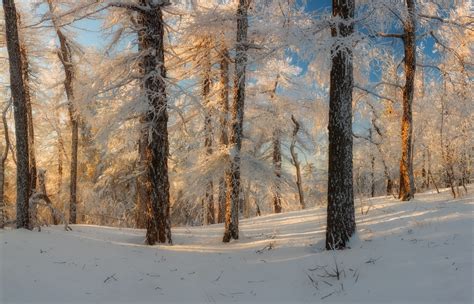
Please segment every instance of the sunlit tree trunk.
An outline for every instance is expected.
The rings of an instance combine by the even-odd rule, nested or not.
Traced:
[[[21,71],[23,66],[22,63],[20,45],[18,31],[17,14],[15,4],[13,0],[2,0],[5,19],[6,41],[9,59],[10,82],[14,108],[15,131],[16,143],[17,178],[16,185],[17,191],[16,204],[17,208],[16,219],[16,224],[17,228],[29,228],[29,214],[28,210],[29,188],[30,179],[29,177],[28,132],[28,123],[25,87]]]
[[[232,239],[239,239],[239,233],[238,223],[239,217],[240,172],[240,155],[242,142],[244,113],[245,91],[247,56],[247,41],[248,19],[247,14],[250,3],[250,0],[239,0],[237,12],[237,32],[236,45],[235,68],[233,102],[231,112],[232,115],[230,141],[229,140],[230,150],[230,167],[226,173],[226,186],[227,190],[226,197],[226,205],[225,230],[223,238],[223,242],[228,242]]]
[[[328,197],[326,242],[326,249],[343,249],[355,231],[355,218],[353,194],[352,157],[352,101],[353,77],[352,48],[338,48],[332,51],[332,66],[330,76],[330,91],[329,120],[328,129],[329,133],[328,168],[328,186],[327,193]],[[352,20],[354,16],[355,0],[333,0],[333,16],[342,18],[345,22],[340,22],[331,29],[332,36],[342,40],[353,33],[354,27]]]
[[[415,189],[413,172],[412,151],[413,124],[412,111],[414,92],[414,85],[416,66],[416,40],[415,35],[416,31],[415,22],[415,4],[414,0],[406,0],[408,15],[404,23],[404,32],[403,41],[404,46],[405,80],[405,84],[403,88],[403,110],[401,126],[402,152],[402,156],[400,162],[400,184],[399,199],[406,201],[411,200],[414,196]]]

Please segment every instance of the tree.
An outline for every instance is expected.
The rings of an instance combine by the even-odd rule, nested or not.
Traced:
[[[239,0],[237,11],[237,33],[236,44],[235,67],[233,94],[233,101],[231,111],[232,118],[231,123],[231,130],[229,144],[230,156],[230,165],[226,175],[226,189],[227,187],[226,200],[225,231],[224,230],[223,242],[228,242],[232,239],[239,239],[239,230],[238,226],[240,187],[240,154],[242,143],[244,112],[247,54],[248,47],[247,42],[248,19],[247,15],[250,4],[250,0]]]
[[[399,198],[404,201],[411,200],[414,196],[415,189],[413,171],[412,148],[413,124],[412,108],[414,92],[414,85],[416,66],[416,41],[415,4],[414,0],[406,0],[406,3],[408,12],[407,17],[404,23],[404,33],[402,37],[404,46],[405,80],[405,84],[403,90],[403,110],[401,127],[402,149],[402,154],[400,164],[400,185]]]
[[[77,185],[78,163],[78,144],[79,140],[78,136],[79,132],[79,126],[78,117],[74,105],[74,90],[73,86],[74,78],[74,67],[72,55],[72,47],[70,42],[61,29],[57,20],[54,16],[55,7],[53,5],[52,0],[47,0],[52,20],[53,25],[60,43],[60,51],[58,52],[58,56],[63,66],[65,75],[64,86],[68,102],[68,108],[71,127],[71,148],[70,171],[70,187],[69,210],[69,224],[75,224],[77,220]]]
[[[147,244],[152,245],[156,243],[172,243],[171,233],[169,188],[168,171],[168,154],[169,154],[167,101],[165,80],[166,76],[166,71],[164,63],[164,27],[162,7],[170,4],[169,1],[140,0],[140,5],[148,8],[135,7],[139,14],[138,21],[141,27],[139,38],[140,47],[143,51],[142,64],[143,69],[142,82],[144,94],[148,107],[148,111],[145,115],[144,120],[149,131],[143,134],[147,136],[145,149],[147,182],[146,180],[148,218],[147,225],[146,240]]]
[[[212,63],[210,57],[210,51],[212,47],[212,41],[210,37],[205,37],[203,41],[203,46],[206,51],[202,60],[203,69],[202,74],[202,93],[203,105],[205,113],[204,118],[205,142],[204,141],[205,152],[208,157],[212,155],[213,130],[212,121],[212,109],[210,103],[211,73]],[[202,223],[213,224],[215,223],[214,197],[213,190],[212,176],[207,182],[205,197],[203,201],[204,208],[203,209],[203,215],[207,217]]]
[[[6,39],[9,58],[10,82],[14,108],[16,147],[17,173],[17,197],[16,201],[17,211],[17,217],[16,222],[17,228],[28,228],[29,216],[28,204],[30,183],[29,172],[28,133],[27,104],[22,72],[22,62],[20,44],[17,24],[17,14],[15,4],[13,0],[3,0],[3,7],[5,16],[6,30]]]
[[[229,143],[228,134],[228,125],[229,103],[229,53],[227,47],[224,45],[222,45],[219,54],[220,60],[219,64],[220,68],[220,73],[219,78],[220,82],[219,107],[221,112],[219,121],[220,125],[220,131],[219,142],[223,147],[227,148]],[[218,223],[223,223],[225,220],[226,198],[226,189],[225,178],[224,174],[219,180],[218,212],[218,217],[217,219]]]
[[[330,77],[330,101],[328,130],[329,134],[328,165],[328,185],[327,192],[328,200],[326,238],[326,249],[330,250],[346,248],[347,243],[355,231],[355,222],[352,173],[352,106],[353,72],[351,43],[343,40],[349,40],[354,30],[353,20],[355,5],[355,0],[333,0],[332,12],[335,22],[331,30],[331,36],[337,40],[331,52],[332,62]]]

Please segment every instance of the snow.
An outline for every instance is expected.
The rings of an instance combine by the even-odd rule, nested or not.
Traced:
[[[351,250],[332,252],[324,251],[325,208],[321,207],[306,210],[241,220],[241,239],[225,245],[221,242],[223,231],[222,224],[203,227],[177,227],[173,229],[174,246],[160,245],[151,247],[144,245],[144,231],[74,224],[71,232],[64,231],[62,226],[44,228],[41,232],[22,230],[0,231],[0,303],[154,303],[184,302],[188,303],[257,302],[294,303],[298,302],[361,303],[473,303],[473,221],[474,187],[469,187],[469,194],[451,201],[449,192],[417,194],[414,202],[401,202],[392,198],[382,197],[364,201],[364,212],[370,204],[369,214],[361,215],[360,206],[356,209],[358,233],[351,241]],[[336,263],[340,274],[339,281],[335,276]]]

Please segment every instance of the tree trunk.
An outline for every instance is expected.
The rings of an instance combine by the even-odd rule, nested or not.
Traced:
[[[16,200],[17,210],[16,220],[17,228],[29,228],[29,222],[28,202],[29,194],[29,177],[28,134],[28,123],[25,87],[21,71],[23,66],[22,62],[17,23],[17,14],[14,2],[13,0],[3,0],[3,8],[5,16],[6,39],[9,58],[10,81],[11,91],[14,103],[14,115],[15,125],[16,147],[17,173],[17,196]]]
[[[62,201],[62,192],[63,172],[63,160],[62,143],[60,139],[61,138],[58,138],[57,147],[58,163],[57,172],[58,176],[57,185],[57,200],[60,204]],[[66,210],[63,208],[62,212],[66,213]]]
[[[330,76],[330,101],[328,129],[329,133],[328,168],[328,188],[327,193],[328,197],[326,243],[326,249],[344,249],[349,239],[355,232],[355,216],[353,195],[352,156],[352,101],[353,79],[352,50],[348,48],[338,48],[332,51],[332,66]],[[333,38],[343,39],[351,35],[354,29],[353,21],[355,5],[355,0],[333,0],[333,16],[341,18],[345,21],[340,22],[330,30]]]
[[[296,183],[298,191],[299,198],[299,202],[301,207],[301,209],[305,209],[305,205],[303,187],[301,173],[300,163],[298,159],[298,155],[295,150],[296,146],[297,134],[299,130],[300,126],[298,121],[295,119],[293,115],[291,117],[294,127],[292,137],[292,141],[290,147],[290,153],[292,157],[292,163],[295,167],[296,173]]]
[[[415,34],[416,30],[415,23],[415,4],[414,0],[406,0],[408,15],[404,24],[404,36],[403,40],[404,44],[405,80],[405,84],[403,90],[403,110],[401,126],[402,154],[400,165],[400,185],[399,198],[403,201],[408,201],[414,198],[414,178],[413,173],[412,150],[413,123],[412,116],[412,109],[414,93],[414,85],[416,66],[416,42]]]
[[[25,88],[24,88],[26,103],[27,112],[28,128],[28,146],[29,150],[30,182],[30,191],[29,196],[35,193],[37,184],[37,170],[36,166],[34,128],[31,95],[29,68],[29,63],[28,59],[27,52],[25,45],[21,43],[20,45],[20,49],[22,61],[22,73],[23,81]]]
[[[164,62],[164,25],[162,11],[162,6],[170,4],[166,2],[159,2],[151,0],[141,0],[140,5],[148,7],[146,11],[140,11],[139,20],[142,29],[139,38],[140,47],[143,51],[142,57],[143,77],[142,81],[144,93],[150,109],[144,118],[147,125],[150,129],[146,135],[148,139],[145,149],[147,177],[146,185],[148,200],[148,216],[146,238],[147,244],[152,245],[156,243],[172,243],[171,233],[169,189],[170,185],[168,177],[168,162],[169,146],[167,125],[168,121],[166,87],[165,81],[166,73]]]
[[[48,0],[49,9],[52,16],[52,21],[60,43],[60,51],[58,54],[59,58],[62,63],[64,69],[65,75],[64,85],[68,101],[68,109],[71,126],[71,152],[70,175],[70,189],[69,212],[69,224],[75,224],[77,220],[77,183],[78,161],[78,132],[79,126],[77,114],[74,105],[74,92],[73,88],[74,74],[74,68],[72,60],[71,46],[68,40],[61,30],[54,15],[54,7],[51,0]]]
[[[146,170],[147,163],[146,148],[148,144],[148,131],[142,128],[138,145],[138,158],[139,156],[138,166],[139,174],[137,178],[137,191],[136,214],[136,228],[143,229],[147,228],[147,205],[150,199],[146,184],[147,182],[147,174],[143,171]],[[141,123],[144,124],[145,120],[142,119]]]
[[[4,132],[5,145],[1,156],[0,163],[0,228],[4,228],[5,220],[5,200],[4,196],[5,176],[5,167],[9,149],[10,149],[10,143],[8,125],[6,116],[13,100],[10,99],[2,112],[2,120]]]
[[[273,146],[273,165],[275,176],[273,199],[273,203],[274,213],[281,213],[282,209],[281,202],[281,181],[282,159],[281,150],[280,133],[279,126],[275,126],[275,130],[273,132],[273,138],[272,142]],[[270,96],[271,101],[275,104],[276,91],[278,86],[279,74],[278,74],[274,83],[274,85],[271,91]],[[274,112],[275,116],[278,114]]]
[[[229,104],[229,55],[227,47],[223,46],[220,52],[220,99],[219,97],[220,105],[220,133],[219,142],[223,147],[227,147],[229,143],[228,140],[228,126]],[[219,181],[218,214],[218,223],[223,223],[225,220],[226,196],[225,174]]]
[[[212,50],[211,39],[207,37],[204,44],[205,50],[203,61],[202,90],[203,106],[205,113],[204,125],[205,135],[205,140],[204,145],[207,158],[212,155],[213,151],[212,152],[213,130],[211,116],[212,110],[210,104],[210,98],[209,98],[211,83],[211,61],[209,52]],[[203,212],[206,216],[205,222],[208,224],[215,224],[214,196],[213,191],[213,183],[212,178],[207,182],[205,196],[203,204],[205,209]]]
[[[234,80],[231,129],[230,142],[230,167],[226,173],[226,186],[227,190],[226,197],[226,206],[225,229],[223,238],[223,242],[228,242],[232,239],[238,239],[239,235],[238,223],[239,207],[240,181],[240,155],[242,142],[244,111],[246,74],[247,56],[247,39],[248,21],[247,12],[250,4],[250,0],[239,0],[237,12],[237,31],[236,44],[235,73]]]
[[[281,166],[282,164],[281,147],[279,131],[275,130],[273,134],[273,162],[275,177],[273,200],[274,213],[281,213],[282,209],[281,202]]]
[[[370,174],[371,180],[371,193],[370,191],[371,197],[375,197],[375,157],[373,153],[371,152],[370,151],[371,165],[371,170]],[[371,142],[373,142],[372,127],[369,130],[369,138]]]

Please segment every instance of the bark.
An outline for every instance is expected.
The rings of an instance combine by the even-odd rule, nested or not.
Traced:
[[[375,157],[371,151],[371,170],[370,174],[371,180],[371,197],[375,197]],[[371,142],[373,141],[372,130],[372,126],[369,130],[369,137]]]
[[[9,149],[10,147],[9,131],[8,129],[7,118],[6,116],[12,102],[10,98],[2,112],[2,120],[4,132],[4,140],[5,138],[4,146],[5,144],[0,160],[0,228],[4,228],[5,220],[5,200],[4,196],[5,180],[5,167]]]
[[[54,15],[54,7],[51,0],[48,0],[49,9],[52,16],[52,21],[60,43],[60,52],[58,52],[58,56],[64,68],[65,76],[64,85],[68,101],[68,109],[71,127],[71,152],[70,175],[70,187],[69,210],[69,224],[75,224],[77,219],[77,183],[78,161],[78,136],[79,126],[78,117],[74,105],[74,91],[73,87],[74,75],[74,67],[72,57],[71,45],[66,36],[62,32]]]
[[[232,239],[238,239],[239,235],[238,221],[239,209],[240,177],[240,156],[243,132],[244,107],[245,99],[246,67],[247,63],[247,41],[248,19],[247,13],[250,4],[250,0],[239,0],[237,12],[237,31],[236,44],[235,71],[233,93],[233,102],[231,112],[232,115],[230,141],[229,140],[230,150],[230,167],[226,173],[226,186],[227,190],[226,197],[226,205],[225,230],[223,238],[223,242],[228,242]]]
[[[139,174],[137,178],[137,191],[136,214],[136,227],[140,229],[146,229],[149,215],[148,214],[148,206],[150,198],[147,184],[148,180],[148,176],[146,172],[147,168],[147,161],[146,148],[148,145],[148,131],[146,127],[144,128],[142,127],[140,137],[138,141],[138,166]],[[143,40],[144,29],[140,29],[138,32],[138,38],[139,42]],[[146,126],[146,114],[140,118],[140,124],[143,126]],[[139,67],[140,73],[144,75],[144,71],[143,62],[139,62]],[[138,46],[138,51],[143,53],[143,44],[139,43]],[[146,90],[143,86],[141,90]]]
[[[213,132],[211,116],[212,110],[210,104],[210,96],[209,98],[211,82],[211,64],[209,52],[210,52],[211,48],[210,38],[207,38],[204,44],[205,48],[205,53],[203,60],[202,90],[203,105],[205,113],[204,123],[205,137],[204,145],[206,154],[209,157],[212,153]],[[211,178],[207,183],[205,197],[203,203],[205,209],[203,213],[207,216],[204,222],[208,224],[215,224],[215,218],[214,199],[213,190],[213,182]]]
[[[279,131],[275,130],[273,134],[273,162],[275,177],[275,183],[274,188],[273,201],[274,213],[281,213],[282,209],[281,202],[281,168],[282,160],[281,151],[281,147]]]
[[[273,146],[273,163],[275,178],[273,200],[274,213],[281,213],[282,209],[281,196],[281,179],[282,161],[281,148],[280,135],[280,131],[277,125],[273,133],[273,138],[272,142]],[[276,90],[278,86],[279,74],[278,74],[275,81],[270,97],[273,103],[275,103]]]
[[[145,123],[149,129],[148,133],[141,134],[147,136],[147,143],[145,147],[145,157],[146,173],[147,207],[148,213],[146,239],[147,244],[152,245],[156,243],[172,243],[171,233],[169,189],[170,185],[168,177],[168,163],[169,145],[167,125],[168,121],[166,87],[165,81],[166,73],[164,62],[164,26],[162,10],[162,6],[170,3],[166,2],[162,3],[151,0],[140,0],[140,5],[149,8],[145,11],[139,11],[139,23],[141,27],[140,39],[139,43],[142,50],[142,58],[143,76],[142,83],[145,96],[149,106],[149,110],[144,117]]]
[[[299,202],[301,207],[301,209],[305,209],[306,205],[305,204],[302,179],[300,163],[298,159],[298,155],[295,150],[296,146],[297,134],[300,128],[300,125],[293,115],[291,117],[294,127],[292,137],[292,141],[290,147],[290,153],[292,157],[292,164],[294,165],[296,172],[296,183],[298,191],[299,198]]]
[[[353,195],[352,156],[352,101],[353,79],[352,50],[340,47],[332,51],[332,66],[330,76],[330,101],[328,130],[329,134],[328,191],[327,223],[326,238],[326,249],[330,250],[337,249],[344,249],[349,239],[355,233],[355,216]],[[354,16],[355,0],[333,0],[333,15],[342,18],[346,22],[341,22],[331,29],[332,36],[341,39],[351,35],[355,29],[351,20]]]
[[[146,184],[147,184],[147,174],[143,173],[146,168],[146,162],[147,158],[146,153],[146,148],[148,144],[148,133],[146,129],[142,129],[138,145],[138,156],[139,154],[138,168],[140,172],[137,178],[137,192],[136,215],[136,227],[140,229],[145,229],[147,225],[147,205],[150,198],[149,197]],[[142,124],[146,121],[142,120]]]
[[[16,7],[13,0],[2,0],[5,19],[6,41],[9,58],[10,81],[12,97],[13,97],[15,126],[16,146],[17,176],[17,196],[16,200],[17,212],[17,218],[16,220],[17,228],[29,228],[28,204],[29,190],[29,179],[28,132],[27,103],[24,83],[21,71],[23,66],[22,62],[19,38]]]
[[[36,160],[35,143],[34,132],[33,113],[32,108],[31,93],[29,69],[29,63],[26,48],[24,44],[20,44],[20,49],[22,61],[22,75],[23,79],[26,103],[27,112],[28,128],[28,146],[29,150],[30,182],[30,196],[35,193],[37,184],[37,173]]]
[[[58,161],[57,172],[58,176],[57,185],[57,202],[61,202],[62,197],[62,193],[63,173],[63,162],[62,143],[59,137],[58,139],[57,148]],[[65,212],[64,208],[62,212]]]
[[[220,95],[219,97],[221,114],[220,112],[220,133],[219,142],[223,147],[227,148],[229,143],[228,138],[228,127],[229,105],[229,55],[227,47],[223,46],[220,52]],[[218,223],[222,223],[225,221],[226,193],[225,175],[219,180],[218,215]]]
[[[413,126],[412,109],[414,93],[414,85],[416,66],[416,39],[415,34],[416,30],[415,21],[415,4],[414,0],[406,0],[408,12],[408,16],[404,23],[404,30],[403,41],[404,45],[405,79],[405,84],[403,88],[403,110],[401,126],[402,152],[402,156],[400,162],[400,185],[399,198],[403,201],[408,201],[414,198],[414,179],[413,172],[412,149]]]

